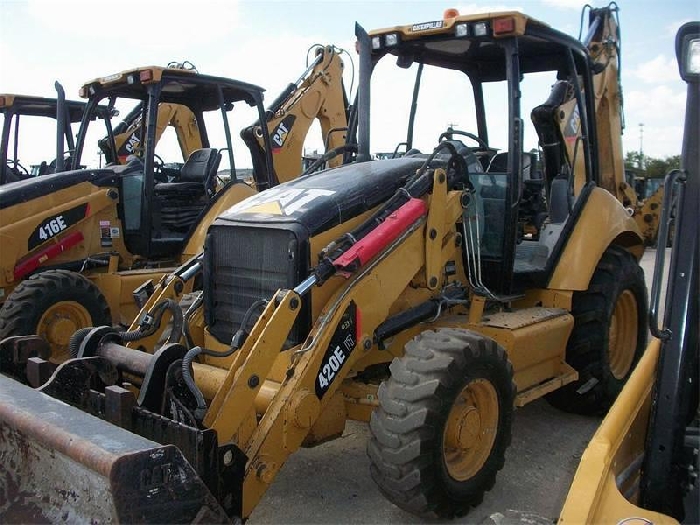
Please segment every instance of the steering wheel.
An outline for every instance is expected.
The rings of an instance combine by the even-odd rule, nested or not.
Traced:
[[[29,175],[29,171],[23,166],[22,166],[18,160],[12,160],[7,162],[9,163],[7,164],[12,164],[15,170],[20,171],[21,171],[20,175],[23,176],[27,176]]]
[[[475,141],[479,144],[480,149],[486,150],[490,149],[487,143],[482,139],[476,135],[472,133],[460,130],[450,128],[439,136],[438,143],[448,138],[452,135],[459,135],[464,136],[471,139]]]
[[[153,167],[153,174],[154,182],[158,183],[161,182],[168,182],[168,178],[165,174],[164,169],[164,162],[162,158],[157,154],[153,153],[154,162]]]
[[[160,172],[163,168],[165,163],[164,162],[162,158],[157,154],[153,153],[154,159],[154,169]]]

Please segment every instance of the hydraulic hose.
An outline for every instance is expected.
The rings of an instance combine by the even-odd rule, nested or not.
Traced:
[[[183,321],[183,313],[178,303],[171,299],[165,299],[153,307],[146,315],[140,326],[135,330],[122,332],[119,334],[124,343],[132,342],[153,334],[159,328],[161,324],[162,317],[166,310],[170,311],[172,315],[172,328],[167,343],[174,343],[180,340],[182,335]]]
[[[256,310],[268,303],[264,300],[258,300],[251,305],[244,316],[239,329],[233,337],[230,347],[227,351],[219,352],[205,349],[199,346],[196,346],[187,351],[182,360],[182,377],[188,389],[194,396],[197,404],[195,412],[195,418],[200,422],[203,418],[207,409],[206,401],[201,391],[197,386],[192,375],[191,364],[198,355],[202,354],[221,358],[228,357],[238,350],[245,340],[247,333],[246,328]]]
[[[94,327],[86,327],[77,330],[71,337],[69,341],[69,354],[71,358],[77,358],[80,346],[80,345],[85,337]]]
[[[182,360],[182,377],[187,387],[195,398],[197,405],[194,416],[197,421],[201,421],[203,419],[207,409],[206,401],[201,391],[197,386],[192,376],[191,367],[194,358],[202,352],[202,347],[196,346],[186,353]]]
[[[448,149],[451,154],[450,163],[461,164],[456,171],[467,173],[466,163],[453,144],[448,141],[442,141],[413,176],[407,180],[406,184],[387,200],[384,205],[365,221],[351,232],[345,234],[328,245],[323,251],[323,258],[313,271],[317,284],[322,284],[336,272],[334,261],[338,258],[353,245],[366,236],[378,226],[389,216],[412,198],[419,198],[429,192],[432,186],[432,178],[428,173],[428,167],[442,149]]]

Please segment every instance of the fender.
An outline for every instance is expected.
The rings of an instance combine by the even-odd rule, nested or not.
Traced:
[[[594,188],[589,197],[589,202],[578,219],[574,229],[566,244],[547,288],[553,289],[577,291],[587,289],[597,263],[608,246],[615,244],[623,247],[640,260],[644,250],[643,237],[634,219],[628,215],[617,199],[605,189]]]

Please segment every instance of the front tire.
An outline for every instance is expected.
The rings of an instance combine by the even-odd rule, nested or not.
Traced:
[[[647,295],[643,271],[631,254],[620,247],[610,246],[604,253],[597,266],[587,290],[574,293],[572,313],[574,317],[574,327],[567,346],[566,361],[579,372],[579,379],[549,394],[547,398],[552,405],[562,410],[587,415],[605,414],[615,400],[644,352],[647,336]]]
[[[512,379],[513,371],[504,349],[488,338],[471,331],[452,329],[423,332],[406,345],[404,356],[393,361],[390,367],[392,376],[379,387],[379,407],[373,412],[370,423],[372,437],[368,445],[372,477],[387,498],[402,509],[420,516],[448,518],[462,516],[482,501],[484,492],[493,487],[497,472],[503,467],[505,450],[510,445],[513,405],[516,389]]]
[[[0,340],[6,337],[37,334],[48,342],[51,349],[50,361],[58,364],[70,358],[69,346],[70,338],[78,329],[90,326],[112,325],[110,310],[104,296],[94,284],[82,275],[65,270],[48,270],[33,275],[19,284],[8,297],[0,309]]]

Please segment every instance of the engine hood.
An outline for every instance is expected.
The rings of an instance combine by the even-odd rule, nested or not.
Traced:
[[[309,236],[313,236],[373,208],[393,195],[424,162],[425,158],[405,157],[399,159],[383,160],[352,164],[305,176],[255,195],[230,208],[217,219],[216,223],[246,223],[258,225],[262,223],[297,223],[305,228]]]
[[[116,176],[124,170],[124,166],[116,166],[112,168],[100,169],[81,169],[52,174],[43,175],[24,180],[13,182],[0,186],[0,209],[5,209],[11,206],[32,200],[81,183],[87,182],[100,186],[116,186]]]

